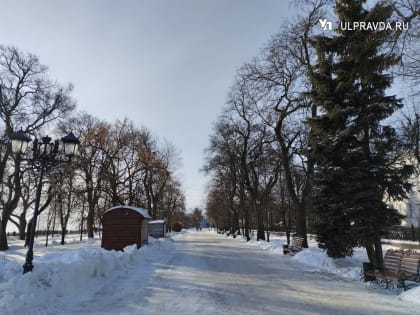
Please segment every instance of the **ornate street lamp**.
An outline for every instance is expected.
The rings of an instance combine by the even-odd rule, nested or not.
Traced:
[[[10,136],[11,142],[12,153],[17,154],[23,154],[25,153],[29,143],[31,140],[29,136],[21,130],[20,131],[12,133]]]
[[[47,136],[42,138],[40,142],[36,137],[33,143],[32,154],[26,158],[21,158],[25,153],[29,143],[31,141],[30,137],[21,130],[13,133],[10,136],[12,151],[19,159],[27,161],[40,171],[36,192],[35,205],[28,236],[28,250],[25,263],[23,266],[23,274],[33,270],[33,251],[34,239],[38,215],[44,174],[52,167],[60,163],[66,162],[70,162],[73,156],[77,155],[80,142],[71,131],[67,136],[62,138],[62,146],[60,146],[58,139],[51,143],[51,138]],[[68,158],[67,160],[62,159],[64,156]]]
[[[62,138],[63,145],[64,147],[64,154],[70,158],[78,154],[78,150],[80,142],[71,131],[69,134]]]

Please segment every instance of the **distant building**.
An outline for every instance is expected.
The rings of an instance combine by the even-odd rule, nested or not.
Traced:
[[[420,227],[420,181],[418,173],[414,173],[410,179],[410,183],[413,185],[411,190],[408,195],[408,199],[401,201],[392,201],[391,203],[401,214],[405,216],[401,223],[401,225],[405,226],[409,226]]]
[[[148,222],[149,236],[153,237],[154,238],[158,238],[165,237],[166,233],[166,221],[164,220],[154,220]]]

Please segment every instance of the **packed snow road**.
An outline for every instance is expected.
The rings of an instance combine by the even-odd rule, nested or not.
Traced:
[[[312,314],[347,314],[351,315],[382,314],[418,314],[414,306],[401,301],[395,296],[382,293],[361,283],[347,281],[328,274],[305,271],[288,256],[280,256],[216,234],[212,232],[203,231],[176,235],[169,253],[162,260],[151,262],[157,264],[145,284],[132,271],[123,277],[112,279],[112,283],[102,288],[92,299],[73,308],[71,314],[187,314]],[[144,271],[139,270],[139,275]]]

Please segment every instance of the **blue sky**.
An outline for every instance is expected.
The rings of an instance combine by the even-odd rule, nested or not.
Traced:
[[[38,55],[42,63],[48,66],[50,76],[64,84],[70,82],[76,87],[73,94],[78,104],[78,109],[108,121],[129,117],[139,127],[143,125],[150,129],[152,133],[173,143],[181,151],[182,167],[178,173],[187,197],[187,208],[204,206],[206,177],[198,171],[203,166],[204,149],[207,145],[212,125],[220,114],[237,69],[245,62],[255,56],[272,35],[278,31],[285,18],[293,16],[295,8],[289,1],[275,0],[127,0],[120,1],[96,0],[58,0],[20,1],[0,0],[0,44],[16,46],[23,50]]]

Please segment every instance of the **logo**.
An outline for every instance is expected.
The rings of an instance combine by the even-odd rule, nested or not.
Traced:
[[[332,30],[332,22],[327,20],[328,19],[319,19],[319,22],[321,26],[323,29],[324,30]]]
[[[352,22],[340,22],[340,26],[341,30],[345,31],[346,30],[351,31],[355,30],[364,31],[389,31],[387,30],[396,31],[401,31],[409,29],[409,22],[381,22],[359,21],[354,21]]]

